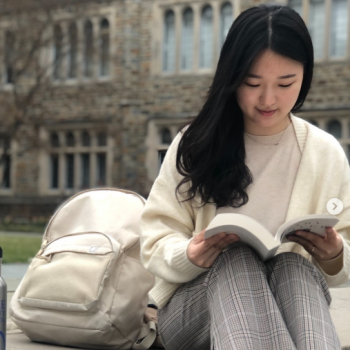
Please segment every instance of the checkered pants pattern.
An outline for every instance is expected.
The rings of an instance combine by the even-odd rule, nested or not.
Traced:
[[[257,350],[292,349],[305,350],[342,349],[329,312],[331,299],[327,285],[323,277],[314,265],[300,255],[293,253],[283,253],[264,263],[257,256],[249,247],[236,247],[226,251],[220,255],[210,270],[180,287],[163,309],[158,310],[159,334],[166,350],[206,350],[210,349],[221,350]]]

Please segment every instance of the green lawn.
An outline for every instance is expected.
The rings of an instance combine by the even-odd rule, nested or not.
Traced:
[[[3,263],[27,263],[29,259],[34,257],[40,249],[41,243],[41,237],[37,237],[29,236],[28,237],[22,236],[0,235],[0,245],[3,251]]]
[[[23,232],[27,232],[44,233],[47,224],[45,223],[35,224],[29,223],[31,224],[24,224],[6,223],[0,223],[0,231],[12,231]]]

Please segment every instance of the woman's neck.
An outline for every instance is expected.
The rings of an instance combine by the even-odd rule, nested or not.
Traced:
[[[263,127],[253,124],[250,123],[249,125],[245,124],[245,132],[252,135],[259,136],[269,136],[281,133],[282,132],[287,129],[290,124],[292,123],[290,115],[288,115],[288,117],[283,119],[281,122],[270,127]]]

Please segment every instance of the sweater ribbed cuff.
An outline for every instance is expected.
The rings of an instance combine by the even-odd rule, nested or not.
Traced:
[[[187,252],[187,248],[189,244],[193,238],[189,240],[178,242],[172,246],[170,257],[166,255],[166,260],[168,260],[169,265],[173,266],[176,270],[184,272],[183,273],[184,278],[187,282],[195,278],[201,274],[209,270],[209,269],[200,267],[194,264],[188,259]]]
[[[349,244],[345,241],[343,237],[342,236],[343,244],[342,263],[342,267],[340,271],[333,275],[328,274],[327,272],[322,269],[322,265],[315,259],[313,259],[314,264],[320,268],[321,268],[321,269],[329,287],[336,287],[345,283],[349,281],[350,277],[350,248]],[[337,261],[338,259],[339,258],[334,258],[336,259],[330,260],[327,262]]]

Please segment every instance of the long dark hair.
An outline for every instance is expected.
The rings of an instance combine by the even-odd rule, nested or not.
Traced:
[[[200,112],[185,131],[179,144],[176,160],[176,169],[184,177],[176,189],[176,193],[183,193],[180,186],[187,184],[186,200],[191,200],[197,195],[201,197],[202,205],[213,202],[219,207],[225,206],[240,207],[248,202],[248,196],[245,189],[253,182],[251,172],[245,163],[244,128],[244,119],[235,95],[237,89],[244,81],[254,61],[261,52],[268,49],[276,53],[302,63],[304,67],[303,81],[299,95],[292,111],[296,111],[303,105],[311,84],[313,72],[313,47],[310,35],[304,22],[297,12],[288,7],[276,5],[262,5],[248,9],[241,13],[232,25],[222,48],[216,72],[205,103]]]

